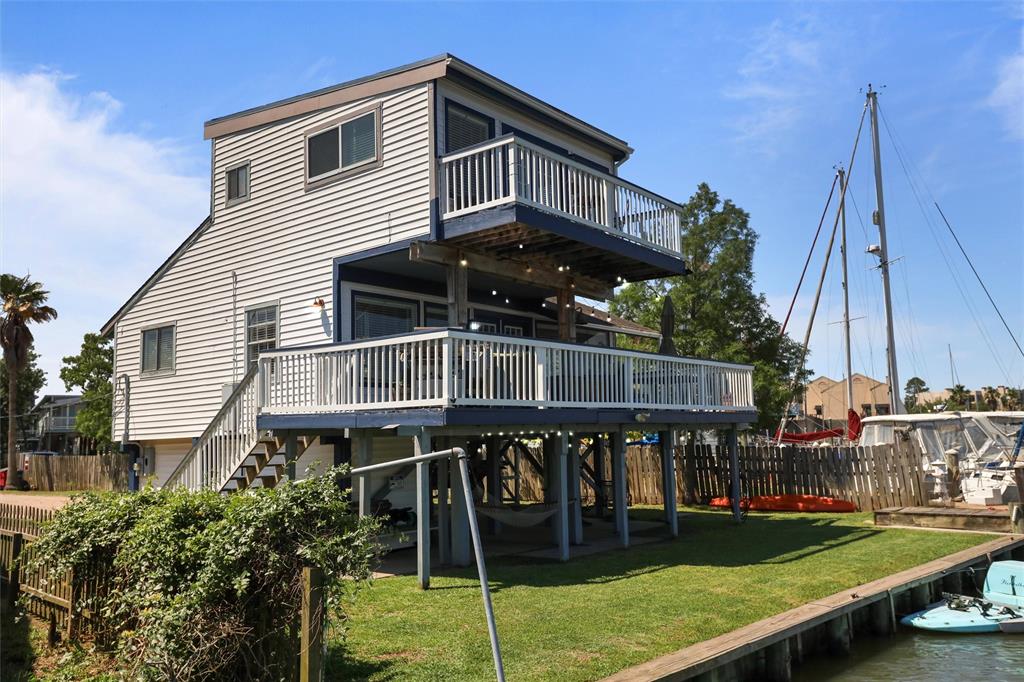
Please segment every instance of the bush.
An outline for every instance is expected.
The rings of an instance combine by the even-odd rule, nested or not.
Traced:
[[[317,567],[326,575],[327,624],[337,627],[345,625],[345,605],[368,580],[380,550],[373,539],[378,529],[375,520],[358,518],[350,509],[348,495],[336,484],[347,468],[338,467],[300,483],[285,482],[272,489],[255,488],[241,494],[147,489],[137,494],[89,493],[75,498],[57,514],[35,543],[35,563],[56,574],[72,569],[80,597],[74,607],[100,614],[97,640],[113,649],[125,675],[143,679],[205,680],[289,679],[298,653],[297,628],[302,598],[302,567]],[[88,589],[99,582],[108,586],[102,590]]]

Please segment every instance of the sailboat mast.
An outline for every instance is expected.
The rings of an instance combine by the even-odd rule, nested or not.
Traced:
[[[838,171],[841,196],[839,208],[841,223],[841,245],[843,298],[844,308],[843,323],[846,369],[847,380],[846,385],[846,398],[848,411],[853,409],[852,362],[850,336],[849,291],[847,254],[847,237],[845,207],[846,177],[845,170],[841,168]]]
[[[883,192],[878,120],[877,92],[873,90],[869,84],[867,94],[870,111],[877,209],[875,213],[875,221],[879,229],[880,243],[879,257],[886,317],[888,374],[890,409],[891,414],[903,413],[902,405],[899,395],[899,381],[895,350],[894,327],[891,294]]]

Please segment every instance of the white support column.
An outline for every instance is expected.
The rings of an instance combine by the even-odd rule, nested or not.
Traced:
[[[742,519],[740,505],[740,476],[738,456],[738,428],[734,423],[729,429],[727,438],[730,463],[730,494],[733,517],[736,522],[740,522]]]
[[[487,463],[487,505],[501,506],[501,463],[499,450],[501,445],[501,439],[497,437],[491,437],[486,440]],[[497,520],[491,519],[490,527],[493,534],[498,535],[501,531],[501,524]]]
[[[372,512],[371,504],[372,500],[372,474],[360,476],[356,479],[356,492],[358,496],[358,513],[360,517],[369,516]],[[360,467],[372,464],[372,437],[363,432],[359,432],[354,439],[354,452],[355,466]]]
[[[430,462],[416,462],[416,482],[417,572],[418,584],[421,589],[428,589],[430,582],[430,560],[431,556],[430,541],[430,505],[431,501]],[[422,429],[419,435],[413,438],[415,455],[422,455],[431,452],[429,431]]]
[[[438,524],[438,550],[439,560],[442,565],[447,565],[451,563],[450,516],[449,487],[449,459],[440,459],[436,461],[438,507],[437,508]],[[451,447],[451,438],[445,438],[442,447],[447,449]]]
[[[449,466],[451,497],[451,528],[450,535],[452,563],[456,566],[467,566],[471,563],[470,554],[470,534],[468,514],[476,511],[468,509],[462,491],[463,490],[460,470],[458,466]],[[465,446],[469,454],[469,445]]]
[[[569,436],[568,467],[568,486],[570,509],[570,544],[579,545],[583,543],[583,531],[580,470],[582,464],[580,454],[580,439],[578,435]]]
[[[556,545],[559,549],[559,559],[566,562],[569,558],[570,524],[568,478],[569,437],[565,432],[554,438],[554,457],[550,471],[552,475],[552,493],[558,506],[558,511],[555,517],[554,529]]]
[[[626,474],[626,431],[621,428],[612,434],[612,471],[614,494],[614,510],[616,530],[623,547],[629,547],[628,504],[628,496]]]
[[[659,438],[662,450],[662,479],[665,519],[672,537],[678,537],[678,513],[676,501],[676,483],[675,448],[678,438],[678,433],[675,429],[659,432]]]

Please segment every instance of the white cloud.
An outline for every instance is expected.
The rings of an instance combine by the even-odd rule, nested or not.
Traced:
[[[987,104],[1002,115],[1009,135],[1015,139],[1024,139],[1024,50],[1002,60],[999,68],[997,84],[987,99]]]
[[[0,269],[18,274],[29,272],[46,286],[60,318],[35,330],[36,346],[48,375],[47,391],[64,391],[58,375],[61,356],[78,351],[83,333],[97,330],[208,212],[208,176],[196,177],[184,170],[192,160],[182,145],[120,130],[117,121],[123,105],[107,92],[77,94],[72,90],[73,79],[57,72],[39,71],[24,74],[0,73]]]
[[[747,110],[732,122],[740,142],[756,142],[763,152],[769,153],[778,142],[779,135],[799,125],[810,97],[820,97],[820,85],[824,78],[825,30],[819,23],[807,16],[795,21],[776,20],[754,31],[748,42],[749,48],[738,69],[736,81],[725,87],[723,95],[746,105]]]

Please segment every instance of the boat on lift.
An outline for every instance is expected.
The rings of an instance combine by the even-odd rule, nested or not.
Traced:
[[[993,562],[987,570],[981,598],[952,594],[943,594],[943,600],[915,613],[909,614],[900,620],[903,625],[929,631],[952,633],[991,633],[1024,634],[1024,561],[1009,560]]]

